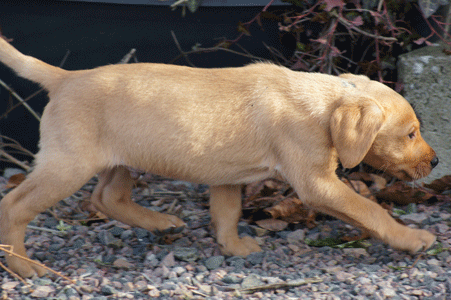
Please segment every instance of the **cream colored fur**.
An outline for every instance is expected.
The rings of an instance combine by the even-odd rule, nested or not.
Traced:
[[[240,68],[202,69],[160,64],[143,64],[111,65],[83,71],[66,71],[20,53],[5,41],[0,38],[0,60],[21,76],[39,83],[48,90],[50,99],[42,115],[40,148],[33,171],[26,180],[0,201],[0,237],[2,243],[14,246],[14,252],[25,256],[24,237],[27,224],[38,214],[76,191],[94,175],[99,174],[99,183],[92,195],[93,204],[107,215],[128,224],[151,230],[161,230],[185,225],[178,217],[150,211],[134,203],[130,198],[133,181],[125,165],[161,175],[210,185],[212,221],[216,229],[217,240],[224,254],[243,255],[262,250],[252,238],[238,238],[237,225],[241,210],[241,185],[274,176],[281,176],[291,183],[301,199],[308,205],[371,232],[373,236],[396,248],[413,252],[430,247],[436,238],[425,230],[412,229],[398,223],[379,205],[357,194],[340,181],[335,174],[338,158],[345,167],[353,167],[363,161],[405,180],[411,180],[428,175],[437,162],[435,153],[420,136],[418,119],[408,102],[388,87],[364,77],[347,74],[340,77],[321,74],[297,72],[267,63],[257,63]],[[45,274],[42,268],[8,255],[7,262],[12,270],[25,277]]]

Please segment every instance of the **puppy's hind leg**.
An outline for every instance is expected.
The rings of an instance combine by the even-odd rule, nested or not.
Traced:
[[[212,218],[212,223],[216,230],[217,240],[223,254],[227,255],[242,256],[246,256],[254,252],[260,252],[261,249],[255,240],[247,236],[239,239],[237,227],[240,215],[241,215],[241,186],[237,185],[224,185],[222,186],[210,186],[210,211]]]
[[[153,211],[139,205],[132,201],[131,196],[132,189],[134,185],[134,181],[131,177],[130,173],[124,166],[120,166],[105,170],[99,174],[99,182],[90,199],[98,210],[110,217],[131,226],[140,227],[150,231],[160,231],[167,232],[176,231],[183,227],[185,224],[182,220],[175,216],[161,213]]]
[[[59,154],[54,156],[50,161],[37,161],[36,167],[26,180],[5,196],[0,202],[0,239],[2,244],[11,245],[14,253],[22,256],[27,257],[24,241],[26,226],[38,214],[57,203],[58,201],[71,195],[75,192],[96,173],[95,167],[88,164],[83,164],[71,157]],[[21,259],[14,256],[6,255],[6,260],[10,269],[23,277],[31,277],[35,275],[41,276],[45,274],[46,270],[36,265]]]

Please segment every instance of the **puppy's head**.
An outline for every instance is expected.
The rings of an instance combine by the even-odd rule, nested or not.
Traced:
[[[428,175],[437,164],[438,160],[435,152],[423,139],[420,132],[420,123],[411,105],[400,95],[386,86],[376,81],[370,81],[367,77],[345,74],[340,77],[356,89],[347,93],[340,106],[335,109],[331,121],[331,134],[333,143],[344,167],[353,167],[362,161],[374,167],[382,170],[402,180],[411,181]]]

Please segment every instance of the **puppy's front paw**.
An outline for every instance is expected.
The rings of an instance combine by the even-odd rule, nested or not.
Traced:
[[[246,256],[254,252],[260,252],[262,251],[256,240],[246,235],[245,237],[232,240],[220,244],[221,251],[224,255],[239,256]]]
[[[406,227],[406,229],[401,236],[395,237],[394,238],[390,245],[394,248],[401,250],[407,251],[413,254],[417,252],[425,250],[431,247],[436,240],[436,236],[429,232],[425,230],[418,229],[414,229]]]
[[[415,232],[413,234],[415,238],[412,244],[412,246],[409,250],[412,254],[421,251],[425,250],[431,247],[432,245],[436,240],[436,236],[429,232],[425,230],[411,229]]]

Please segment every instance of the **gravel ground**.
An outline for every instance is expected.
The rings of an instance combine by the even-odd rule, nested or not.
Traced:
[[[188,225],[182,233],[168,236],[159,236],[142,229],[130,227],[115,221],[91,222],[73,222],[87,218],[86,214],[79,209],[80,199],[88,198],[92,183],[73,196],[60,202],[57,207],[38,216],[30,225],[26,238],[28,254],[75,281],[73,284],[53,273],[43,278],[27,279],[25,284],[14,278],[4,270],[0,269],[0,299],[147,299],[153,297],[163,299],[397,299],[451,299],[451,257],[449,253],[451,241],[451,204],[446,202],[414,205],[400,208],[410,212],[400,218],[410,226],[425,228],[438,235],[439,244],[434,245],[435,251],[414,256],[394,250],[374,240],[367,240],[366,248],[337,248],[308,246],[305,241],[356,235],[358,231],[343,222],[330,218],[321,218],[315,228],[307,229],[301,224],[293,225],[281,232],[268,232],[258,227],[241,222],[239,227],[240,233],[254,236],[265,251],[245,257],[225,257],[221,255],[215,242],[209,225],[210,219],[206,205],[208,190],[205,186],[161,179],[152,181],[149,185],[135,189],[135,198],[138,203],[162,211],[170,210],[180,215]],[[0,253],[0,262],[4,262],[4,253]],[[0,177],[0,193],[2,183],[6,180]]]

